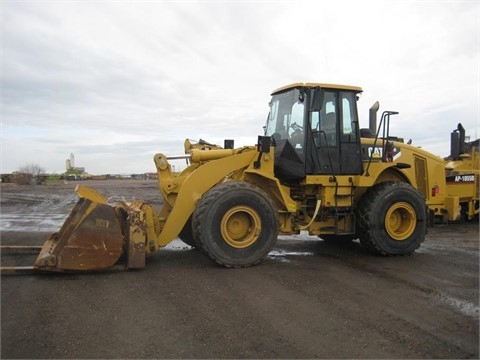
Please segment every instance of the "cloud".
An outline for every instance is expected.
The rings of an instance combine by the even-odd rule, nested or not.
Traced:
[[[378,99],[382,110],[396,110],[401,113],[391,122],[394,133],[443,156],[449,153],[449,133],[460,121],[472,137],[479,135],[479,4],[475,2],[403,2],[349,1],[327,2],[296,1],[270,2],[27,2],[3,1],[1,7],[2,39],[2,111],[1,172],[11,172],[34,160],[49,171],[63,171],[66,157],[73,151],[79,164],[92,173],[121,173],[154,171],[152,157],[155,152],[178,155],[182,153],[184,138],[202,139],[221,144],[225,138],[234,138],[237,145],[253,144],[262,130],[268,111],[269,94],[273,89],[292,82],[307,81],[342,83],[362,86],[365,91],[359,103],[360,118],[365,128],[368,123],[368,108]]]

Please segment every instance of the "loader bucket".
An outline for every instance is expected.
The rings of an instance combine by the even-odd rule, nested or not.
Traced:
[[[119,259],[123,252],[124,237],[122,230],[121,215],[97,193],[81,194],[81,189],[76,189],[81,197],[59,231],[51,235],[44,244],[34,265],[34,269],[45,271],[67,271],[71,270],[92,271],[102,270],[112,267]]]

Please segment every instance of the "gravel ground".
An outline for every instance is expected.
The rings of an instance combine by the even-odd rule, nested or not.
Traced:
[[[2,275],[1,280],[1,358],[338,358],[479,358],[479,223],[437,225],[430,229],[424,245],[413,256],[388,258],[371,255],[356,241],[348,245],[334,246],[305,234],[294,237],[280,236],[275,248],[261,265],[245,269],[225,269],[216,265],[201,253],[177,240],[147,260],[146,269],[139,271],[60,275]],[[0,201],[1,207],[0,232],[2,244],[42,244],[49,232],[58,229],[77,200],[73,192],[76,183],[31,186],[1,185]],[[87,184],[98,189],[113,202],[123,199],[143,198],[159,208],[161,199],[154,181],[91,181]],[[2,256],[2,265],[32,265],[35,256],[16,257]]]

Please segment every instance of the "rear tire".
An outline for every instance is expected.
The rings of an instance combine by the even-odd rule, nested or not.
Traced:
[[[374,186],[361,198],[357,210],[357,229],[361,243],[369,250],[384,255],[405,255],[413,253],[419,247],[425,238],[427,227],[427,214],[425,201],[415,188],[406,183],[398,182],[384,182]]]
[[[190,216],[183,228],[178,236],[183,242],[190,246],[194,248],[198,248],[198,245],[194,237],[194,233],[192,227],[192,216]]]
[[[213,260],[226,267],[248,267],[256,264],[266,257],[276,243],[279,226],[276,210],[270,198],[258,187],[242,182],[228,182],[217,185],[206,193],[199,202],[193,214],[192,220],[195,239],[202,250]]]

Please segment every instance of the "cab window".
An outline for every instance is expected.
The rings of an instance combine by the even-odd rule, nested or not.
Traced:
[[[357,115],[355,109],[355,94],[351,92],[340,92],[342,116],[341,117],[341,137],[342,141],[347,142],[353,142],[357,140],[357,136],[356,132],[357,126],[356,127],[357,119]]]

